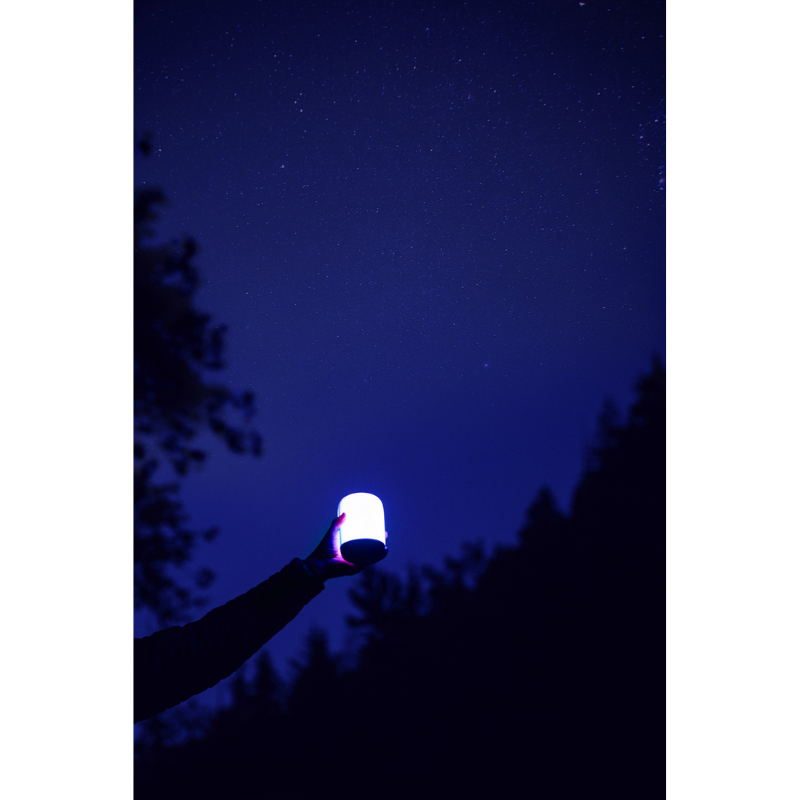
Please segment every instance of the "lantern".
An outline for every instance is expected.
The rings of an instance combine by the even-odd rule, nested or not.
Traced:
[[[342,556],[349,562],[361,565],[373,564],[383,558],[387,550],[384,511],[383,504],[377,496],[367,493],[355,493],[346,496],[339,503],[337,516],[345,513],[346,517],[340,529],[340,548]]]

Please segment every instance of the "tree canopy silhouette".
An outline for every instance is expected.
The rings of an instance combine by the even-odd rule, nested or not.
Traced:
[[[159,189],[136,190],[134,198],[134,523],[135,607],[150,609],[162,626],[183,618],[188,610],[204,603],[204,598],[196,592],[210,585],[214,573],[206,567],[196,572],[193,585],[185,585],[174,572],[190,560],[199,535],[210,541],[218,532],[213,528],[200,532],[193,530],[179,496],[179,481],[205,461],[208,453],[195,443],[199,434],[207,430],[220,437],[232,453],[261,454],[261,438],[249,425],[255,409],[252,392],[233,393],[228,387],[209,381],[209,374],[224,367],[225,325],[212,325],[211,315],[195,308],[195,294],[200,282],[194,258],[198,248],[191,238],[154,245],[153,225],[158,219],[157,209],[166,199]],[[238,414],[241,423],[237,427],[228,419],[231,412]],[[149,144],[145,137],[136,144],[146,154]]]
[[[637,387],[637,399],[623,424],[607,409],[568,513],[561,512],[548,488],[540,490],[526,516],[515,545],[499,547],[489,556],[479,545],[466,545],[460,557],[447,559],[443,568],[412,571],[405,580],[374,567],[366,570],[350,594],[355,610],[349,625],[363,633],[355,665],[347,668],[329,649],[324,632],[313,632],[292,684],[283,687],[264,655],[251,683],[240,677],[231,707],[213,715],[186,740],[171,747],[151,734],[143,736],[136,767],[136,792],[141,797],[187,796],[233,800],[259,797],[336,799],[531,796],[558,798],[612,797],[637,799],[663,796],[665,732],[665,370],[656,362]]]

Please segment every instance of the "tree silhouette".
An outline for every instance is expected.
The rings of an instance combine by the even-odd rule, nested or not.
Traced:
[[[226,327],[222,325],[211,326],[211,316],[194,308],[194,295],[201,281],[193,260],[198,249],[192,239],[151,245],[158,207],[166,202],[160,189],[136,190],[134,200],[134,520],[135,608],[149,608],[162,626],[183,618],[188,610],[205,602],[195,590],[207,588],[215,575],[206,567],[194,575],[194,588],[178,581],[173,568],[184,567],[191,557],[199,535],[209,541],[218,533],[214,528],[199,532],[191,529],[185,509],[179,499],[180,480],[203,463],[208,454],[195,443],[198,434],[208,430],[221,438],[231,452],[261,454],[261,438],[248,426],[255,409],[252,392],[234,393],[226,387],[208,381],[208,373],[222,369]],[[236,428],[227,418],[231,411],[238,413],[244,425]],[[146,154],[150,142],[144,137],[136,145]],[[168,471],[166,479],[158,470],[163,463]]]
[[[363,634],[355,668],[345,669],[329,651],[324,634],[314,632],[285,701],[258,713],[255,689],[238,688],[232,708],[216,716],[203,737],[172,747],[160,746],[136,763],[137,794],[148,799],[188,792],[199,798],[365,798],[539,796],[546,798],[650,798],[664,793],[665,371],[658,362],[638,384],[637,399],[624,423],[606,408],[568,515],[559,510],[551,491],[542,488],[529,509],[515,545],[496,548],[490,557],[478,545],[467,545],[460,557],[447,559],[442,569],[426,568],[403,579],[374,567],[364,571],[351,595],[355,611],[348,623]],[[264,679],[258,674],[250,686],[273,685],[267,663]]]

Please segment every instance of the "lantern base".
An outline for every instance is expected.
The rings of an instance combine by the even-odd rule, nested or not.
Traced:
[[[349,540],[341,545],[341,554],[348,562],[360,565],[369,565],[375,563],[383,558],[387,549],[384,543],[380,540],[367,538]]]

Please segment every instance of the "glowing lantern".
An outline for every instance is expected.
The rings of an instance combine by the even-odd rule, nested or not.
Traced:
[[[349,562],[361,565],[373,564],[383,557],[387,549],[384,510],[382,502],[377,496],[367,493],[355,493],[346,496],[339,503],[337,516],[346,513],[346,518],[340,529],[340,546],[342,556]]]

